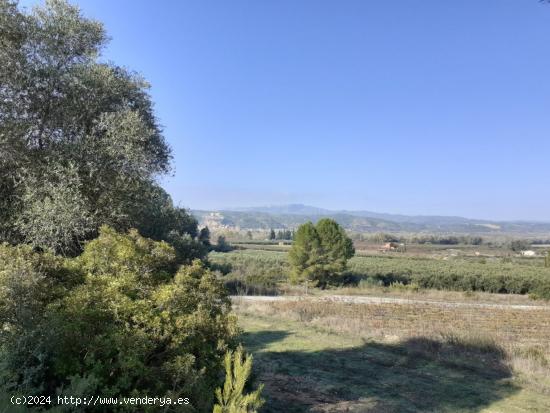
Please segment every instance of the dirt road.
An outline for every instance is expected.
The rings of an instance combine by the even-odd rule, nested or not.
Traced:
[[[546,310],[550,311],[550,305],[529,305],[507,304],[479,303],[451,302],[428,300],[423,300],[399,298],[387,297],[363,296],[327,295],[325,296],[231,296],[232,300],[236,301],[241,300],[251,302],[266,302],[300,300],[310,300],[347,303],[354,304],[395,304],[412,305],[416,304],[421,305],[432,305],[451,308],[463,307],[468,308],[484,308],[530,310]]]

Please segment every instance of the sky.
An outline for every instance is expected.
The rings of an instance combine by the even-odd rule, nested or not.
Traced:
[[[388,1],[286,0],[213,1],[209,0],[77,0],[84,15],[102,21],[111,39],[102,57],[140,73],[150,82],[156,114],[174,154],[174,174],[160,181],[179,206],[200,209],[303,203],[325,208],[427,215],[450,215],[499,220],[550,220],[550,7],[535,0]],[[29,7],[37,2],[29,0],[20,3]]]

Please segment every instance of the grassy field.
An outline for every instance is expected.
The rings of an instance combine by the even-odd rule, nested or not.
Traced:
[[[235,308],[244,331],[243,340],[248,350],[255,355],[254,368],[257,381],[265,383],[267,402],[264,412],[550,412],[550,310],[512,310],[445,308],[427,305],[365,305],[306,301],[260,303],[236,302]]]

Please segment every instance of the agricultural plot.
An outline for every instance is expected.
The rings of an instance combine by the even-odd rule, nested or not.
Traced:
[[[267,404],[264,412],[414,412],[418,411],[441,412],[546,412],[550,410],[550,309],[525,310],[454,308],[443,308],[427,305],[364,305],[310,301],[244,302],[237,299],[235,308],[244,331],[243,342],[254,355],[256,378],[266,385]]]
[[[349,271],[339,280],[340,286],[407,286],[414,289],[427,289],[510,294],[526,294],[540,298],[550,298],[550,268],[545,268],[542,260],[533,260],[517,258],[486,258],[456,257],[447,260],[425,256],[421,257],[382,254],[380,255],[356,256],[349,261]],[[229,253],[211,253],[209,259],[226,276],[228,281],[238,282],[243,292],[253,293],[257,290],[260,294],[268,292],[273,293],[288,281],[290,270],[286,252],[247,249],[234,251]]]

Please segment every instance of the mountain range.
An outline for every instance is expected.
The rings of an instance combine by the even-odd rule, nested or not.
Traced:
[[[315,222],[321,218],[328,217],[334,219],[347,230],[359,232],[430,232],[453,233],[507,233],[540,234],[550,233],[550,223],[542,222],[518,221],[496,221],[464,218],[456,216],[433,216],[393,214],[368,211],[331,210],[300,204],[235,208],[229,208],[215,211],[191,210],[202,225],[206,225],[213,229],[253,230],[280,229],[292,229],[308,221]]]

